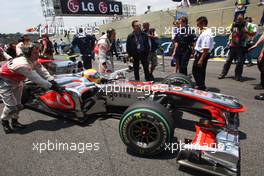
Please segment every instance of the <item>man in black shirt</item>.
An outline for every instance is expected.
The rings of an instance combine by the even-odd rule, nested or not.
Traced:
[[[91,69],[92,67],[92,60],[94,55],[93,54],[93,50],[95,46],[95,43],[96,39],[94,36],[85,34],[82,27],[81,29],[80,27],[79,32],[76,36],[74,36],[72,43],[71,50],[73,51],[76,46],[80,49],[80,52],[82,55],[83,64],[85,69]]]
[[[177,33],[174,39],[175,46],[174,50],[173,55],[179,63],[179,72],[183,74],[187,75],[187,69],[190,57],[191,57],[192,51],[193,50],[192,48],[196,38],[195,32],[191,30],[191,29],[188,25],[188,18],[186,17],[182,17],[179,19],[180,25],[180,30],[178,34]]]
[[[136,20],[132,22],[133,31],[132,33],[128,35],[126,44],[127,52],[129,56],[129,57],[133,57],[133,63],[135,80],[138,81],[140,80],[139,71],[139,65],[141,61],[141,65],[142,64],[145,76],[145,80],[148,81],[150,81],[149,65],[148,60],[149,49],[148,36],[147,34],[141,31],[141,26],[137,20]]]

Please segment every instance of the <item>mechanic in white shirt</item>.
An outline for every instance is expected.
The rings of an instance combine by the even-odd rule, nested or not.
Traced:
[[[107,30],[106,34],[105,34],[99,38],[98,42],[94,50],[95,54],[95,58],[99,60],[98,61],[99,65],[98,65],[100,74],[101,73],[110,73],[114,72],[114,64],[112,55],[110,51],[112,44],[116,37],[116,30],[111,28]]]
[[[28,79],[33,82],[46,89],[50,89],[58,92],[61,90],[54,80],[54,79],[44,67],[37,62],[39,54],[39,48],[40,48],[39,44],[31,44],[25,48],[25,46],[21,48],[23,56],[18,57],[10,60],[5,63],[0,69],[0,95],[2,99],[5,106],[1,115],[1,122],[5,133],[9,133],[13,131],[10,126],[9,121],[11,118],[11,124],[13,128],[24,128],[24,125],[20,124],[18,121],[19,116],[18,115],[19,111],[23,109],[23,105],[21,103],[22,94],[23,90],[23,85],[25,80]]]
[[[200,36],[198,38],[196,43],[195,50],[194,61],[192,70],[194,78],[196,82],[196,88],[200,90],[206,90],[205,82],[206,72],[207,63],[210,56],[210,52],[212,51],[214,47],[214,43],[213,34],[210,28],[208,28],[207,29],[208,21],[206,17],[202,16],[197,19],[197,26],[201,32]]]

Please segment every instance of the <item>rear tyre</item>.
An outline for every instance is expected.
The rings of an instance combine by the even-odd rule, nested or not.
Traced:
[[[165,144],[171,142],[174,132],[173,124],[173,120],[170,113],[168,112],[166,108],[159,104],[154,102],[150,102],[146,101],[147,102],[140,102],[133,105],[127,109],[121,118],[119,125],[119,133],[123,142],[127,146],[129,150],[134,152],[143,156],[148,156],[157,154],[161,152],[165,148]]]
[[[171,85],[183,87],[186,86],[184,87],[189,87],[194,88],[194,86],[195,86],[190,77],[187,76],[183,74],[177,73],[178,74],[173,74],[166,77],[164,79],[161,83]]]

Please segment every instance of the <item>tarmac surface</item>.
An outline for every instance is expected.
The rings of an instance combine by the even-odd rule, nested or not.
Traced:
[[[28,125],[26,129],[20,131],[13,134],[5,135],[0,126],[0,176],[48,176],[88,176],[148,176],[146,175],[168,176],[202,175],[202,173],[191,171],[187,173],[179,170],[175,159],[176,153],[172,154],[168,152],[164,152],[157,156],[150,158],[142,158],[129,153],[119,137],[118,129],[119,119],[102,117],[96,118],[91,118],[83,125],[63,119],[52,117],[25,109],[20,114],[20,121]],[[219,92],[237,97],[246,106],[247,112],[240,115],[241,158],[241,176],[251,175],[260,176],[264,174],[264,154],[263,150],[264,146],[263,134],[264,120],[264,101],[258,101],[254,100],[254,96],[264,91],[258,91],[253,89],[254,85],[259,83],[259,72],[256,66],[250,67],[244,67],[244,77],[243,82],[238,82],[233,80],[234,70],[234,65],[232,66],[227,78],[223,80],[218,80],[217,77],[223,67],[223,62],[209,62],[206,81],[209,91]],[[186,113],[175,129],[175,136],[179,139],[192,138],[194,134],[194,121],[199,119],[196,117]],[[36,149],[48,142],[56,144],[61,142],[70,144],[73,143],[79,144],[79,151],[41,151]],[[169,66],[169,60],[166,60],[166,72],[161,72],[160,64],[154,76],[160,79],[173,72],[174,68]],[[126,65],[117,61],[116,68],[124,68]],[[82,151],[82,143],[89,145],[89,150]],[[189,65],[189,70],[191,72],[192,60]],[[1,111],[4,104],[0,104]]]

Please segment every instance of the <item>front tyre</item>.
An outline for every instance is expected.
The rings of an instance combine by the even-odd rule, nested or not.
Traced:
[[[165,77],[161,83],[175,86],[185,87],[185,86],[187,87],[194,88],[194,84],[189,76],[187,76],[183,74],[177,73],[178,74],[173,74],[166,77]]]
[[[166,108],[159,104],[154,102],[150,102],[146,101],[147,102],[140,102],[133,105],[127,109],[121,118],[119,125],[119,132],[122,140],[127,147],[134,152],[141,155],[145,156],[154,155],[160,153],[165,148],[165,144],[171,142],[174,132],[173,124],[173,120],[170,113],[168,112]]]

